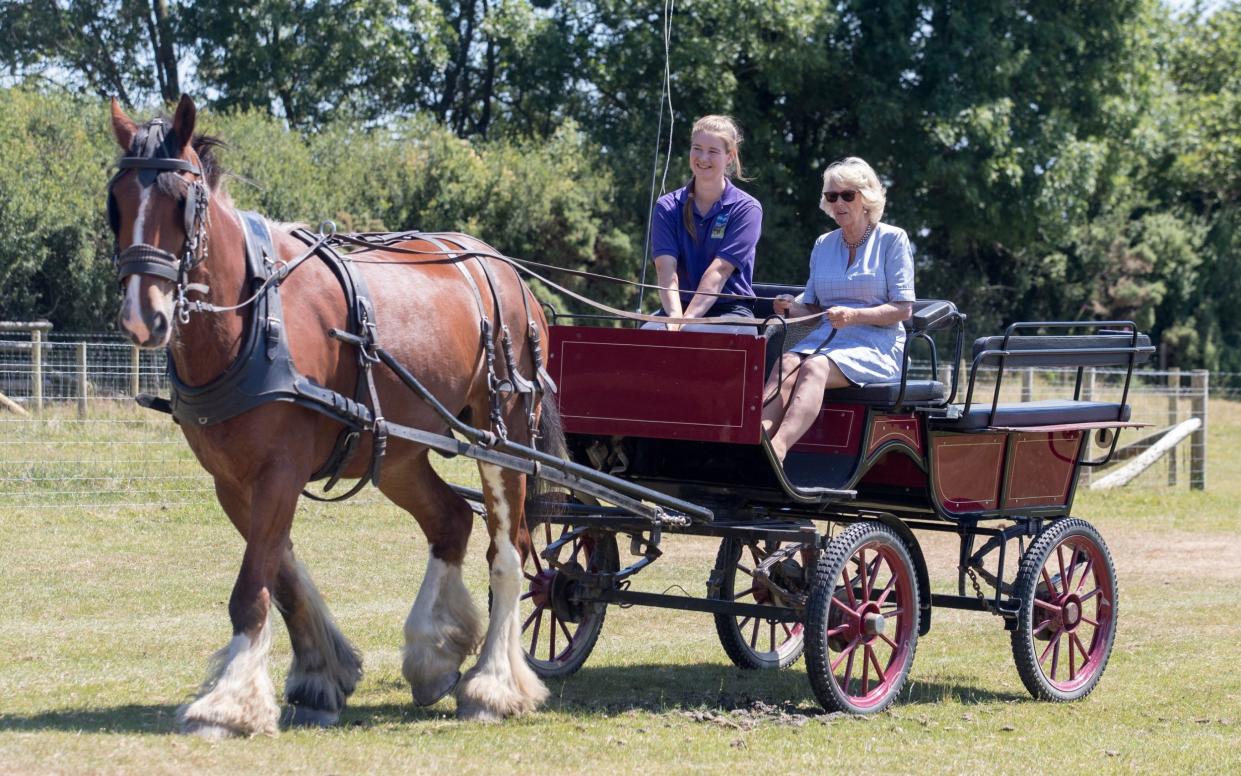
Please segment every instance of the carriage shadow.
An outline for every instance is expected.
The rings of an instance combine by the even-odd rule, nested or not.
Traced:
[[[830,718],[813,697],[801,664],[780,672],[743,671],[729,666],[713,664],[681,665],[647,664],[584,668],[568,679],[547,681],[550,696],[542,710],[567,714],[612,717],[638,712],[658,714],[756,712],[775,721],[787,715]],[[0,732],[56,731],[112,734],[171,734],[176,730],[177,704],[127,704],[114,707],[52,710],[28,715],[0,714]],[[1035,702],[1028,695],[981,688],[967,684],[918,681],[912,678],[895,702],[892,709],[954,702],[965,707],[993,703]],[[361,729],[454,721],[453,706],[447,702],[421,708],[406,702],[348,706],[342,715],[340,727]]]
[[[803,662],[781,671],[751,671],[720,664],[699,664],[675,666],[652,664],[615,667],[585,667],[571,678],[546,682],[551,692],[546,708],[563,712],[614,715],[633,711],[664,712],[707,710],[726,712],[763,706],[810,716],[825,714],[810,688]],[[923,682],[911,677],[892,707],[953,702],[963,705],[1032,701],[1029,695],[989,689],[965,683]]]

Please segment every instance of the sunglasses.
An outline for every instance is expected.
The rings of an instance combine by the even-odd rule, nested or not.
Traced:
[[[839,199],[843,199],[846,203],[853,202],[858,192],[854,190],[848,190],[844,191],[825,191],[821,194],[828,203],[834,203]]]

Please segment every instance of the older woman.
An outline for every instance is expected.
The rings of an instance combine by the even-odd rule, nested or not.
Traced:
[[[824,172],[820,207],[841,227],[817,238],[810,257],[810,273],[804,292],[798,297],[780,295],[773,304],[778,314],[799,316],[826,311],[824,323],[785,354],[767,385],[763,424],[775,454],[781,461],[819,415],[826,389],[899,379],[905,336],[901,322],[911,315],[914,298],[913,265],[908,237],[902,229],[881,222],[887,195],[871,166],[857,156],[832,163]]]

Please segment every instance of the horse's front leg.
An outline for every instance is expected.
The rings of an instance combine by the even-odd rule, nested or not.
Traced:
[[[259,479],[248,488],[249,517],[245,534],[246,546],[242,564],[229,601],[229,612],[233,630],[232,640],[213,657],[208,677],[196,700],[178,711],[183,731],[214,739],[235,735],[277,734],[279,709],[268,669],[271,640],[270,610],[278,573],[283,559],[290,550],[289,532],[300,486],[289,472],[279,472]]]

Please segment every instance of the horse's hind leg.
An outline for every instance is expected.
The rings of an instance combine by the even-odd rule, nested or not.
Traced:
[[[474,516],[467,503],[434,472],[424,452],[412,457],[402,459],[386,467],[382,489],[388,497],[414,515],[427,538],[430,550],[425,576],[404,625],[405,644],[402,671],[410,685],[414,702],[419,705],[433,704],[450,692],[460,679],[460,667],[466,656],[474,651],[480,639],[481,626],[478,615],[463,581],[462,564]]]
[[[302,565],[296,560],[291,547],[284,554],[276,581],[275,602],[285,621],[293,647],[293,658],[285,685],[285,696],[289,706],[289,722],[294,725],[326,726],[335,724],[362,674],[361,656],[341,633],[317,589]]]
[[[491,614],[485,641],[477,664],[467,673],[458,689],[458,715],[465,718],[493,720],[534,710],[547,697],[547,689],[526,662],[520,641],[521,629],[519,603],[522,579],[521,560],[517,545],[524,518],[525,479],[523,475],[491,465],[479,464],[485,492],[491,545],[488,552],[492,598]]]

